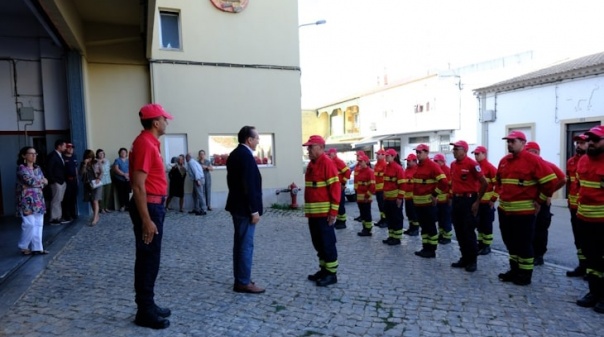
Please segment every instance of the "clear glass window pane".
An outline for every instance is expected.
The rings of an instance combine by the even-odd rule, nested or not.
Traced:
[[[168,12],[161,12],[160,15],[161,24],[160,27],[160,40],[161,48],[172,49],[180,49],[179,22],[179,17],[178,13]]]
[[[213,166],[217,167],[226,166],[226,161],[231,151],[235,149],[238,146],[237,135],[209,135],[209,158],[211,161]],[[271,166],[275,166],[274,157],[274,134],[260,134],[259,136],[260,140],[255,152],[253,154],[258,165]]]

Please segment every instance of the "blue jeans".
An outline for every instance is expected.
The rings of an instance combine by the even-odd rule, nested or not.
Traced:
[[[161,246],[163,234],[163,226],[165,215],[165,209],[163,204],[147,204],[148,211],[151,219],[156,226],[159,234],[154,235],[153,239],[150,244],[145,244],[142,238],[142,221],[137,208],[132,198],[129,207],[129,211],[132,222],[135,239],[136,251],[136,256],[134,272],[135,301],[139,308],[148,308],[154,305],[154,286],[159,271],[161,252]]]
[[[253,243],[256,225],[251,223],[249,216],[241,216],[232,214],[234,229],[233,260],[233,272],[235,280],[235,284],[244,285],[250,284],[251,280],[251,272],[253,255],[254,241]]]

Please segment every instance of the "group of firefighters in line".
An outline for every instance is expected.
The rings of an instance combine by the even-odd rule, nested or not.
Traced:
[[[361,151],[357,152],[357,164],[354,169],[354,183],[360,215],[356,220],[361,221],[363,227],[358,236],[371,236],[374,224],[371,213],[371,202],[375,195],[380,213],[380,220],[374,225],[388,228],[388,236],[382,243],[389,245],[399,245],[403,235],[418,236],[421,228],[422,248],[414,254],[424,258],[434,258],[438,244],[450,244],[454,228],[461,255],[460,259],[450,266],[472,272],[477,270],[477,256],[490,254],[493,238],[494,204],[498,201],[498,217],[502,238],[509,254],[509,270],[498,275],[501,281],[521,285],[530,285],[534,265],[541,265],[547,248],[548,229],[551,222],[550,204],[552,194],[566,185],[573,232],[579,263],[575,269],[566,273],[568,277],[586,277],[590,291],[576,302],[578,306],[591,307],[598,313],[604,313],[604,126],[598,126],[573,138],[575,145],[575,155],[567,161],[566,174],[555,165],[541,158],[539,144],[529,141],[521,131],[512,131],[505,138],[509,154],[503,157],[496,168],[486,159],[487,149],[478,145],[473,152],[475,161],[468,156],[469,148],[467,142],[460,140],[452,143],[454,160],[449,168],[442,153],[430,158],[428,145],[421,144],[406,158],[407,166],[404,170],[394,149],[376,151],[377,161],[373,169],[367,156]],[[338,157],[336,149],[328,149],[325,156],[332,159],[335,169],[325,184],[328,189],[332,183],[341,186],[340,198],[320,197],[312,187],[317,183],[306,178],[305,202],[312,204],[320,201],[330,203],[319,216],[307,208],[306,215],[310,218],[327,215],[335,220],[326,224],[337,229],[346,228],[344,188],[351,175],[349,167]],[[308,275],[311,280],[324,271],[324,265],[335,261],[323,261],[318,249],[321,270],[314,275]],[[409,223],[408,229],[403,231],[403,202]],[[335,236],[332,243],[335,251]],[[318,145],[325,145],[323,139]]]

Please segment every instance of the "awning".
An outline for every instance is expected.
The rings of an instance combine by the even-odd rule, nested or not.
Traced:
[[[388,135],[375,136],[362,139],[352,147],[352,150],[359,150],[370,151],[372,146],[376,144],[378,142],[384,139],[386,139],[396,135],[390,134]]]
[[[340,142],[342,143],[337,143],[325,144],[325,149],[335,148],[338,152],[344,152],[351,151],[353,150],[352,145],[352,143],[346,142]]]

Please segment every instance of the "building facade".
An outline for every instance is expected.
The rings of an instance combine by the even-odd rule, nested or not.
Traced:
[[[33,144],[40,153],[49,153],[57,137],[73,141],[80,159],[85,148],[103,148],[112,161],[120,147],[129,147],[142,128],[136,114],[141,106],[149,102],[159,103],[175,117],[162,140],[162,152],[167,163],[178,154],[204,149],[217,163],[213,176],[213,207],[222,207],[227,196],[226,175],[222,160],[236,144],[236,134],[243,125],[254,125],[260,133],[261,143],[255,154],[263,175],[265,202],[269,205],[275,197],[274,191],[301,179],[299,150],[301,146],[300,81],[297,3],[289,1],[153,0],[114,0],[92,1],[70,0],[28,0],[24,1],[3,1],[0,6],[0,78],[8,79],[0,84],[0,154],[9,159],[0,165],[1,197],[0,214],[14,214],[15,161],[20,147]],[[86,204],[80,210],[87,211]]]

